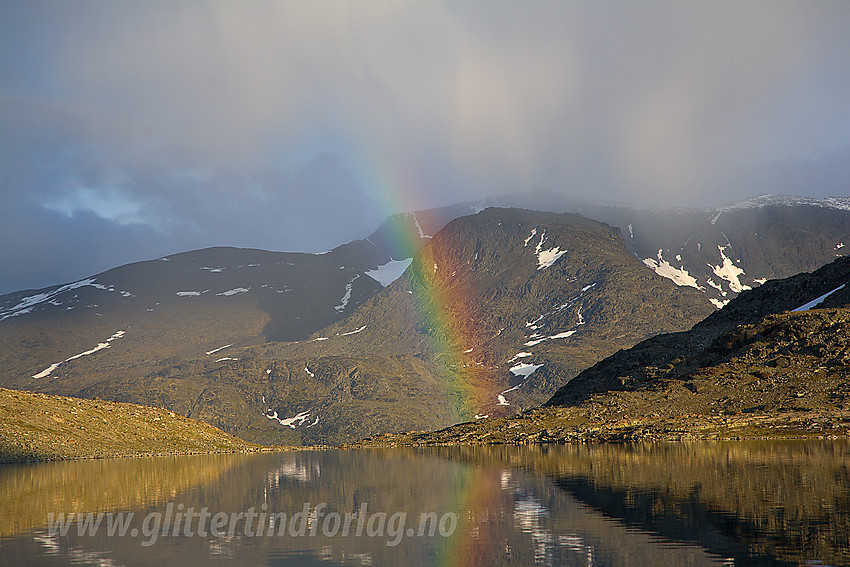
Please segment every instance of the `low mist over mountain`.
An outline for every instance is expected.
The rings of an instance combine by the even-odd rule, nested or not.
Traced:
[[[743,290],[754,288],[769,279],[785,278],[803,271],[811,271],[847,253],[850,237],[850,198],[829,198],[820,200],[778,195],[766,195],[727,205],[703,209],[641,207],[620,203],[580,202],[540,191],[528,197],[508,196],[493,201],[504,203],[524,202],[523,207],[556,212],[572,212],[620,228],[627,249],[650,268],[679,285],[691,287],[703,292],[717,307],[721,307]]]
[[[204,249],[124,266],[73,283],[0,296],[0,359],[5,370],[0,385],[18,389],[156,405],[202,420],[249,440],[266,443],[344,442],[385,432],[439,428],[461,421],[507,415],[539,405],[577,374],[607,356],[655,334],[686,329],[739,294],[770,279],[816,268],[843,254],[850,241],[850,202],[844,198],[827,201],[769,197],[709,210],[655,210],[616,204],[577,203],[539,192],[531,196],[510,196],[390,217],[371,237],[345,244],[321,255],[229,248]],[[518,203],[535,208],[577,214],[559,214],[485,207]]]

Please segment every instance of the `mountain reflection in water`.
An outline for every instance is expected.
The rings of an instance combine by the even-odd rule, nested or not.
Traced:
[[[106,460],[0,467],[0,565],[218,565],[231,562],[243,565],[789,565],[850,563],[850,483],[847,442],[727,442],[644,445],[601,445],[309,451],[254,455],[230,455]],[[303,512],[303,536],[269,528],[266,515],[257,519],[272,535],[247,533],[241,523],[229,534],[186,535],[169,527],[156,532],[155,537],[107,535],[104,522],[94,535],[77,533],[75,524],[66,536],[49,533],[48,513],[134,512],[132,526],[140,530],[144,517],[205,508],[223,515],[282,512],[293,522]],[[327,533],[329,515],[351,519],[350,532]],[[432,535],[416,533],[423,513],[442,524]],[[365,511],[359,536],[353,514]]]

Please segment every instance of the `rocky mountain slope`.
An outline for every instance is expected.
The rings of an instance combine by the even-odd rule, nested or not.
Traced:
[[[0,462],[5,462],[173,454],[254,451],[260,448],[199,421],[189,419],[167,410],[129,404],[87,400],[17,391],[0,388]]]
[[[722,310],[711,315],[689,331],[656,336],[615,354],[584,371],[560,389],[544,407],[508,418],[464,424],[431,434],[414,434],[376,439],[366,444],[496,443],[561,442],[575,440],[645,440],[650,439],[800,437],[846,437],[850,431],[850,408],[847,397],[850,380],[850,258],[841,258],[814,272],[766,283],[758,289],[743,293]]]
[[[656,277],[628,255],[617,229],[578,216],[494,208],[452,222],[418,254],[406,275],[366,302],[348,318],[313,335],[310,340],[290,345],[264,345],[263,350],[276,349],[284,357],[349,356],[369,355],[426,357],[439,352],[441,363],[467,383],[478,379],[511,389],[500,394],[486,388],[471,402],[476,413],[513,413],[512,406],[529,407],[541,404],[556,387],[605,354],[653,334],[655,329],[683,329],[713,310],[700,294]]]
[[[476,417],[507,414],[543,403],[559,386],[587,366],[616,350],[660,331],[687,328],[714,309],[699,291],[679,287],[652,272],[628,253],[617,229],[576,216],[507,209],[492,209],[451,222],[421,249],[404,275],[366,301],[350,316],[298,342],[276,342],[214,349],[147,371],[140,367],[130,372],[104,372],[95,360],[82,357],[63,371],[27,381],[26,388],[163,406],[261,443],[340,443],[388,431],[437,428]]]
[[[571,213],[619,227],[628,250],[649,267],[678,285],[692,287],[701,291],[719,308],[743,291],[755,287],[769,279],[779,279],[819,268],[837,257],[847,255],[850,237],[850,197],[831,197],[820,199],[782,195],[763,195],[724,205],[702,208],[649,207],[626,203],[603,202],[565,197],[541,189],[527,193],[508,194],[459,205],[442,213],[475,214],[488,207],[517,208],[560,213]]]
[[[5,370],[0,386],[156,405],[202,420],[262,443],[340,442],[388,431],[436,428],[475,417],[506,415],[541,404],[572,376],[610,354],[656,333],[687,328],[711,310],[705,299],[718,305],[769,277],[813,269],[843,253],[850,238],[850,204],[847,200],[817,201],[771,197],[713,210],[653,210],[614,204],[587,204],[540,193],[505,197],[392,217],[367,239],[351,242],[322,255],[219,248],[189,252],[118,268],[70,284],[0,296],[0,362]],[[570,210],[609,221],[609,228],[578,217],[503,218],[484,206],[512,202],[550,210]]]
[[[141,319],[160,319],[155,325],[163,331],[169,332],[170,319],[194,318],[199,311],[237,311],[250,314],[261,332],[253,327],[242,332],[246,340],[297,340],[343,317],[380,288],[380,283],[394,268],[394,261],[409,258],[430,238],[421,226],[443,225],[442,216],[456,214],[449,209],[421,212],[422,220],[414,213],[393,216],[368,238],[345,244],[323,254],[289,253],[221,247],[192,251],[123,266],[70,283],[37,290],[27,290],[0,296],[0,320],[7,335],[30,323],[55,329],[57,325],[84,327],[96,318],[135,321]]]
[[[17,378],[37,375],[58,362],[53,371],[64,372],[72,361],[102,344],[111,347],[112,359],[121,368],[154,367],[163,363],[194,357],[226,345],[240,345],[300,339],[348,315],[357,306],[403,272],[413,254],[431,238],[429,232],[459,213],[451,208],[392,216],[368,238],[348,243],[324,254],[284,253],[222,247],[193,251],[123,266],[78,281],[39,290],[28,290],[0,296],[0,362],[6,373],[4,384],[18,386]],[[115,347],[126,347],[133,352],[128,358],[119,354],[127,349]]]
[[[651,208],[622,203],[592,202],[569,199],[540,191],[526,195],[512,195],[494,199],[492,204],[517,206],[538,210],[575,213],[620,228],[628,250],[649,267],[681,286],[688,286],[700,290],[719,308],[742,291],[756,287],[768,279],[779,279],[816,269],[847,253],[850,242],[850,198],[840,197],[817,199],[778,195],[765,195],[726,205],[708,208]]]

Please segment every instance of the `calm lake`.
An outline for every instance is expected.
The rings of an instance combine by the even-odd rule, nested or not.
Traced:
[[[0,467],[0,565],[269,565],[447,565],[470,566],[523,565],[629,566],[732,565],[850,565],[850,444],[842,442],[733,442],[642,445],[604,445],[312,451],[266,454],[103,460]]]

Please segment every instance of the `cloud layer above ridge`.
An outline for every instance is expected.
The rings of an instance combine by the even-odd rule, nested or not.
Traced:
[[[38,2],[5,3],[0,9],[0,200],[4,244],[0,250],[0,292],[63,277],[77,267],[80,276],[120,263],[216,243],[314,252],[369,233],[387,213],[537,187],[580,196],[675,205],[710,204],[767,192],[846,196],[850,179],[850,78],[847,3],[733,2],[621,4],[544,2],[492,2]]]

